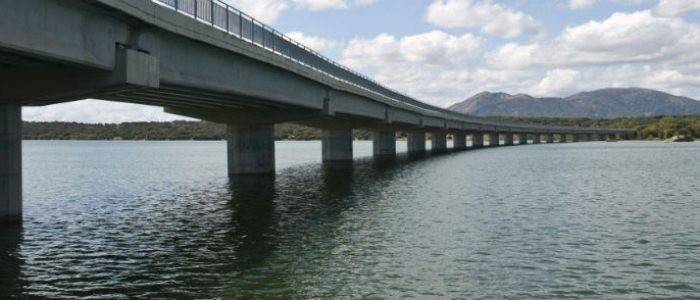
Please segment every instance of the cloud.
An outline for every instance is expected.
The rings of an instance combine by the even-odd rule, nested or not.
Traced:
[[[575,92],[575,87],[579,73],[577,71],[569,69],[554,69],[547,72],[546,76],[532,90],[532,94],[543,96],[565,94]]]
[[[501,68],[555,67],[600,64],[620,64],[633,62],[646,63],[666,61],[681,58],[687,55],[697,57],[696,51],[700,46],[700,29],[697,25],[688,23],[679,18],[656,18],[649,10],[632,13],[617,13],[602,22],[593,21],[574,27],[568,27],[555,39],[544,43],[536,42],[525,44],[509,43],[497,49],[488,55],[489,65]]]
[[[338,45],[337,43],[321,37],[304,35],[306,34],[298,31],[294,31],[286,34],[287,36],[308,47],[320,53],[331,50],[337,47]]]
[[[597,0],[570,0],[569,4],[569,8],[573,10],[576,10],[589,8],[593,6],[597,3]]]
[[[23,107],[23,120],[30,121],[78,121],[88,123],[116,123],[142,121],[161,121],[184,120],[192,120],[185,117],[164,113],[162,107],[149,106],[97,100],[85,100],[40,107]]]
[[[436,103],[447,104],[446,100],[464,96],[464,88],[472,79],[469,70],[478,63],[483,54],[483,40],[471,34],[457,36],[436,30],[420,34],[407,36],[400,38],[385,33],[370,39],[354,39],[348,43],[342,54],[342,62],[350,67],[372,74],[379,81],[393,88],[403,91],[420,99],[424,99]],[[457,89],[458,82],[464,83]]]
[[[276,22],[282,13],[289,8],[289,4],[287,0],[223,0],[227,3],[264,23],[271,24]]]
[[[662,17],[675,17],[691,11],[700,10],[700,0],[661,0],[651,11],[656,15]]]
[[[373,4],[377,0],[222,0],[225,2],[237,8],[264,23],[271,24],[275,23],[279,18],[283,12],[289,9],[293,6],[300,9],[304,9],[312,11],[320,11],[334,9],[346,9],[358,6]]]
[[[312,11],[319,11],[333,9],[344,9],[355,6],[368,5],[373,3],[377,0],[293,0],[296,4],[299,7],[311,10]]]
[[[513,10],[487,0],[482,1],[462,0],[436,0],[428,7],[427,20],[433,24],[443,28],[480,28],[482,32],[501,38],[513,38],[527,34],[536,34],[541,32],[541,24],[530,16],[518,11]]]

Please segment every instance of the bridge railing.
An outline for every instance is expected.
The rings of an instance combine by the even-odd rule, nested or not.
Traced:
[[[385,86],[328,58],[270,27],[241,11],[219,0],[151,0],[227,33],[235,37],[310,68],[318,72],[366,91],[405,105],[430,113],[439,113],[454,117],[459,120],[493,126],[502,126],[537,129],[545,127],[541,126],[493,121],[466,115],[453,111],[428,104],[409,97]]]

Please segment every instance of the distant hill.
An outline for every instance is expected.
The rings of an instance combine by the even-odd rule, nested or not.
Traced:
[[[479,116],[545,117],[606,119],[624,117],[667,116],[700,115],[700,101],[685,97],[676,96],[659,91],[637,88],[609,88],[588,92],[583,92],[564,98],[537,98],[523,94],[511,95],[504,93],[496,93],[484,92],[476,95],[462,102],[452,105],[448,109]]]

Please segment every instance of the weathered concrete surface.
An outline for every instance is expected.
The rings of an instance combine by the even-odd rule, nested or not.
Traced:
[[[379,157],[387,157],[396,155],[396,135],[395,131],[387,130],[377,130],[373,132],[373,155]]]
[[[344,128],[338,129],[332,128],[334,129],[322,129],[322,161],[353,161],[353,142],[352,129],[346,129]]]
[[[437,132],[433,132],[432,135],[432,150],[436,152],[439,152],[447,150],[447,136],[445,132],[439,131]]]
[[[412,154],[423,153],[426,151],[426,133],[423,131],[408,131],[407,133],[408,137],[407,142],[407,151]]]
[[[457,132],[453,133],[453,148],[456,149],[460,150],[468,148],[467,147],[466,139],[466,135],[465,133],[460,131],[461,132]]]
[[[228,169],[231,176],[240,175],[274,174],[275,170],[274,131],[274,125],[251,125],[229,124],[227,128]]]
[[[21,154],[22,150],[21,131],[21,108],[19,105],[7,104],[0,104],[0,223],[20,223],[22,219],[22,158]]]

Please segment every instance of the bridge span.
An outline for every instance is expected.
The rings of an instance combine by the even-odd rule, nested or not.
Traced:
[[[431,136],[433,152],[447,149],[448,135],[452,137],[455,149],[465,149],[468,135],[473,148],[515,144],[516,136],[519,144],[598,140],[609,138],[629,138],[636,133],[628,130],[546,126],[501,122],[465,115],[427,104],[381,85],[324,57],[230,6],[214,0],[0,0],[0,92],[0,222],[20,222],[22,214],[21,129],[21,107],[46,105],[90,98],[159,106],[171,113],[228,124],[228,169],[230,175],[274,173],[274,123],[293,122],[323,129],[323,161],[352,161],[352,128],[373,130],[374,156],[393,156],[396,152],[396,131],[407,133],[409,154],[426,151],[426,136]]]

